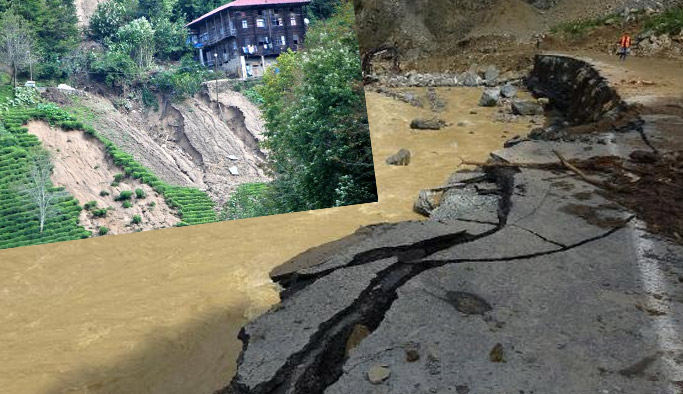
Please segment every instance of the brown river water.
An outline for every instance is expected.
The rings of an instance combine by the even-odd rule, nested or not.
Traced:
[[[236,334],[246,321],[259,315],[279,300],[276,287],[267,275],[277,265],[310,248],[349,234],[364,224],[420,218],[411,209],[419,189],[441,185],[460,163],[460,158],[485,161],[492,150],[500,149],[506,138],[530,131],[530,123],[496,123],[492,119],[495,109],[476,107],[482,90],[475,88],[437,88],[438,96],[448,103],[440,117],[453,124],[440,131],[411,131],[408,123],[417,116],[431,117],[429,106],[420,109],[370,91],[367,97],[379,197],[378,203],[252,219],[154,231],[0,251],[0,393],[17,394],[85,393],[89,394],[210,393],[226,384],[231,378],[241,346]],[[411,149],[414,157],[409,167],[389,167],[383,160],[401,148]],[[472,122],[467,127],[457,127],[459,121]],[[412,90],[425,97],[426,89]]]

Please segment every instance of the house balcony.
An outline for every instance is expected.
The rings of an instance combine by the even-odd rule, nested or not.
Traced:
[[[213,45],[227,38],[236,37],[237,33],[236,28],[232,27],[221,28],[218,32],[212,33],[204,33],[198,37],[198,42],[206,46]]]

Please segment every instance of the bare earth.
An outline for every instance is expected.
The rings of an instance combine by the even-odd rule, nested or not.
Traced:
[[[80,215],[80,224],[97,235],[100,226],[106,227],[110,230],[109,234],[120,234],[171,227],[180,221],[175,212],[167,206],[163,197],[154,191],[151,187],[131,178],[126,178],[116,187],[111,186],[115,175],[122,171],[107,158],[103,145],[93,138],[86,138],[84,133],[77,131],[66,132],[58,128],[51,128],[46,122],[35,121],[28,123],[29,133],[36,135],[53,155],[55,167],[52,177],[53,184],[64,187],[82,204],[96,200],[98,208],[113,207],[104,218],[94,218],[89,211],[83,210]],[[121,203],[113,200],[122,191],[134,191],[138,188],[144,190],[146,195],[144,199],[132,198],[133,208],[123,208]],[[133,215],[139,215],[143,218],[141,224],[132,224]],[[109,196],[101,196],[100,191],[107,191]]]

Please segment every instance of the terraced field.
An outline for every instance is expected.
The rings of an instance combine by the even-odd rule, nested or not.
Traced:
[[[92,127],[83,123],[60,108],[52,104],[40,104],[27,108],[11,107],[0,115],[0,249],[46,243],[88,238],[93,234],[79,224],[79,216],[82,209],[79,202],[71,196],[63,197],[54,203],[58,213],[45,222],[45,230],[40,234],[37,207],[19,187],[30,173],[29,150],[41,147],[41,142],[36,136],[29,134],[25,125],[32,120],[43,120],[64,130],[80,130],[87,136],[98,139],[105,147],[107,154],[126,176],[136,179],[150,186],[162,195],[171,208],[176,209],[181,221],[178,226],[199,224],[217,221],[215,204],[205,192],[193,188],[176,186],[167,184],[138,162],[130,155],[116,147],[113,143],[101,135]]]

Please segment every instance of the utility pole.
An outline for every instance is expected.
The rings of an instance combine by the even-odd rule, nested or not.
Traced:
[[[216,51],[214,54],[215,62],[214,61],[215,74],[216,92],[216,98],[217,106],[219,106],[218,101],[218,79],[217,68],[218,58],[218,54]]]

